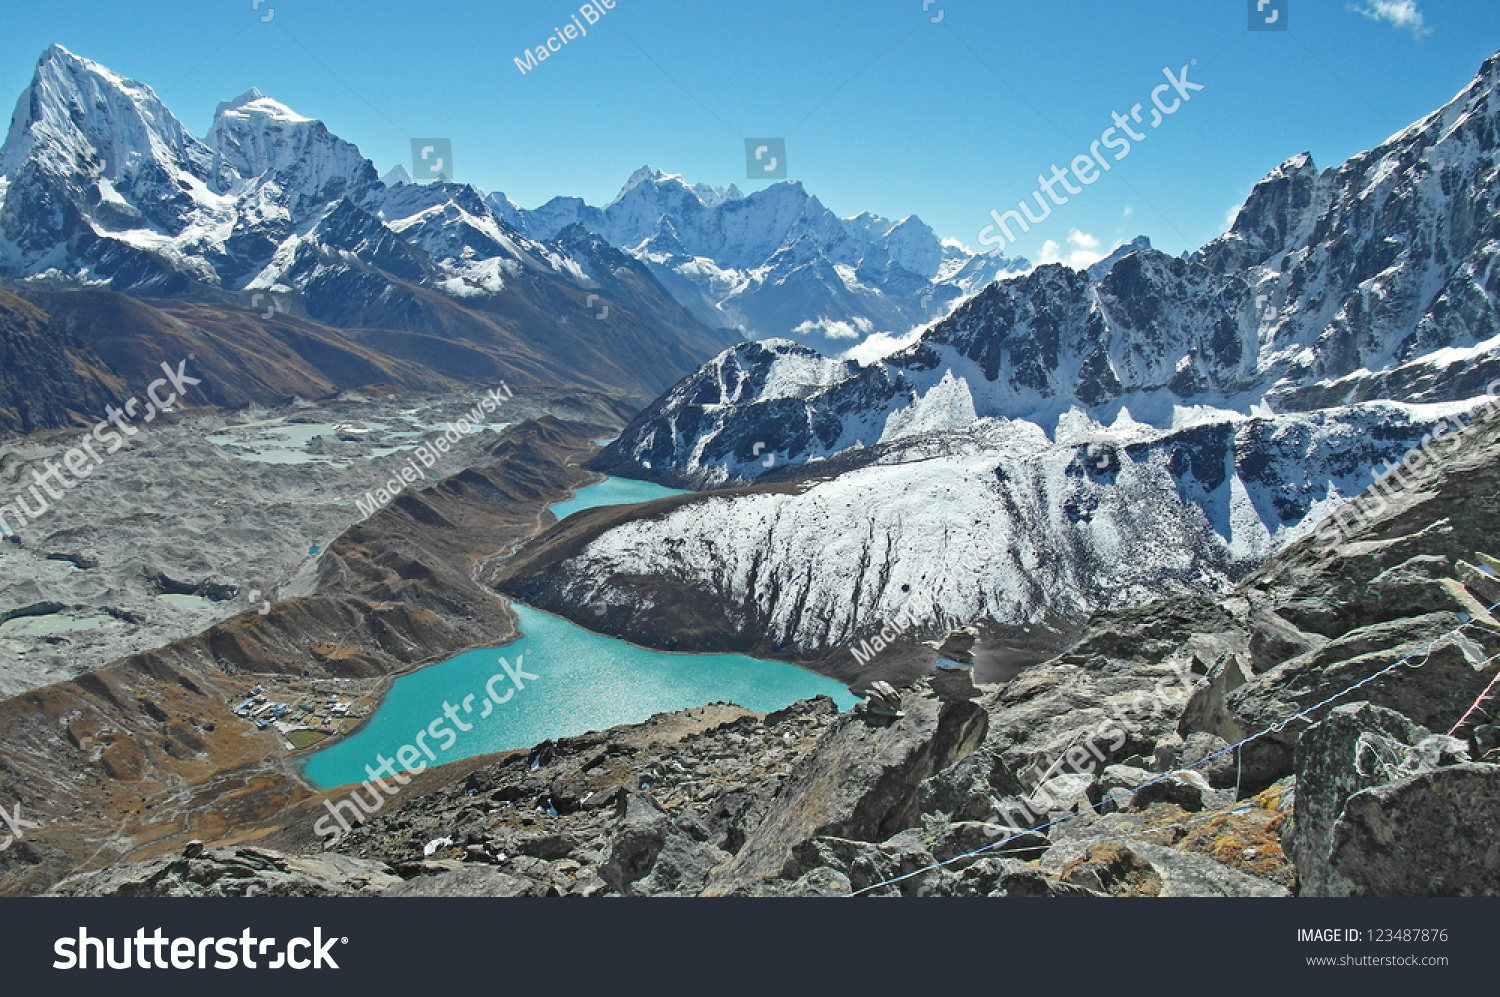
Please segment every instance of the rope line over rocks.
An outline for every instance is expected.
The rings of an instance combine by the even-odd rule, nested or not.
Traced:
[[[1470,718],[1481,706],[1484,702],[1492,696],[1500,682],[1500,671],[1460,719],[1448,732],[1448,736],[1452,737],[1467,724]],[[1486,659],[1486,664],[1500,657],[1499,653]]]
[[[1462,632],[1479,621],[1480,617],[1466,617],[1460,614],[1463,621],[1458,627],[1434,639],[1422,651],[1414,651],[1340,691],[1293,715],[1176,771],[1161,774],[1133,788],[1122,791],[1091,805],[1088,810],[1093,811],[1107,804],[1133,795],[1141,789],[1170,779],[1179,771],[1195,769],[1231,752],[1237,752],[1246,745],[1268,735],[1284,731],[1289,725],[1346,696],[1350,693],[1404,666],[1414,670],[1423,667],[1438,648],[1450,642],[1463,649]],[[874,883],[848,893],[844,897],[854,897],[944,868],[957,862],[990,852],[1025,836],[1078,818],[1085,812],[1081,810],[1016,832],[1010,836],[907,873]],[[1486,690],[1449,734],[1459,729],[1500,680],[1499,674]],[[1483,615],[1492,619],[1491,615],[1500,605],[1500,600],[1487,607]],[[1420,663],[1408,664],[1420,654],[1422,658]],[[1496,659],[1498,654],[1484,660],[1484,665]]]

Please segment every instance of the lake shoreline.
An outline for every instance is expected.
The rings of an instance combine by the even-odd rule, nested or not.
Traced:
[[[590,630],[561,616],[497,593],[514,619],[514,636],[504,642],[476,647],[389,677],[374,708],[352,731],[302,757],[299,767],[304,780],[323,791],[364,780],[359,765],[378,765],[400,725],[402,745],[415,736],[417,720],[431,720],[423,729],[444,742],[443,751],[454,749],[463,733],[463,748],[430,762],[436,766],[476,755],[525,749],[547,740],[580,735],[716,702],[733,702],[751,711],[775,710],[815,695],[827,695],[846,708],[858,701],[840,682],[795,662],[747,655],[660,650]],[[505,650],[519,645],[530,671],[544,672],[552,659],[566,661],[562,675],[577,680],[567,692],[538,694],[527,716],[507,718],[502,726],[477,735],[461,726],[478,718],[458,715],[462,703],[480,700],[474,684],[484,678],[476,664],[487,656],[508,660]],[[628,505],[688,493],[632,479],[608,478],[579,488],[545,510],[561,517],[606,505]],[[401,682],[410,685],[403,702],[392,696]],[[444,723],[444,706],[454,707],[449,714],[457,732]],[[655,683],[655,696],[639,692]],[[415,705],[421,696],[429,697],[425,706]],[[519,704],[529,688],[514,697]],[[534,684],[545,690],[545,677]]]

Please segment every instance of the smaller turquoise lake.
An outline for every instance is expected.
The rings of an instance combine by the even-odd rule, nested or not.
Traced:
[[[652,483],[628,479],[610,477],[603,482],[578,490],[572,498],[549,507],[551,511],[560,521],[577,512],[590,508],[613,505],[636,504],[674,495],[687,494],[684,490],[669,488]]]
[[[844,710],[859,702],[842,684],[788,664],[731,654],[702,655],[655,652],[589,631],[553,615],[513,601],[523,637],[502,648],[471,651],[396,680],[380,708],[359,733],[312,755],[303,767],[307,779],[323,789],[367,780],[366,765],[378,767],[377,754],[393,759],[402,745],[415,745],[418,731],[429,731],[425,740],[440,764],[475,755],[530,747],[543,741],[645,720],[652,715],[724,701],[764,713],[819,694],[828,695]],[[647,483],[611,478],[551,508],[559,518],[593,506],[641,502],[680,492]],[[490,686],[503,702],[481,718],[491,678],[506,673],[500,658],[537,678],[520,678],[526,688],[517,690],[509,677]],[[454,707],[460,720],[472,727],[466,731],[444,717],[445,704]],[[464,700],[472,695],[470,713],[463,712]]]

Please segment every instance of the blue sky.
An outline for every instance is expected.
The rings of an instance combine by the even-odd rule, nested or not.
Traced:
[[[532,207],[559,193],[605,204],[632,170],[645,164],[713,185],[764,186],[745,177],[744,138],[785,137],[790,174],[838,214],[919,215],[940,233],[974,247],[991,208],[1007,209],[1037,189],[1037,175],[1067,164],[1137,101],[1147,105],[1167,66],[1204,87],[1113,169],[1010,248],[1034,259],[1096,253],[1140,233],[1170,253],[1195,248],[1225,229],[1226,215],[1270,168],[1306,149],[1323,168],[1371,146],[1449,99],[1500,46],[1500,5],[1490,0],[1285,0],[1289,30],[1249,32],[1245,0],[1080,0],[1066,5],[974,0],[906,0],[757,0],[621,0],[595,26],[523,77],[512,60],[544,42],[581,7],[581,0],[436,3],[308,0],[88,3],[10,4],[0,42],[0,97],[8,107],[28,82],[37,54],[53,42],[151,85],[193,132],[204,134],[216,104],[254,86],[358,145],[381,171],[410,159],[411,137],[451,138],[457,177]]]

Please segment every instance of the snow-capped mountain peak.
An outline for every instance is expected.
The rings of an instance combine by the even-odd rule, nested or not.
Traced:
[[[706,324],[738,328],[749,338],[788,337],[822,349],[841,350],[875,331],[899,335],[935,319],[1003,273],[1027,269],[1026,261],[970,253],[954,242],[944,242],[915,214],[896,222],[870,213],[840,219],[796,180],[778,182],[747,195],[732,184],[721,188],[689,183],[681,176],[645,166],[633,172],[611,203],[596,208],[575,197],[558,197],[533,210],[523,210],[502,196],[490,195],[491,208],[515,228],[537,239],[550,240],[569,225],[579,224],[646,263],[683,304]]]
[[[0,176],[12,176],[29,159],[56,173],[71,173],[79,162],[92,162],[100,174],[112,180],[152,162],[183,170],[207,181],[211,154],[166,108],[149,86],[121,76],[58,45],[52,45],[39,58],[30,86],[19,97],[0,156]]]
[[[101,233],[134,233],[109,244],[161,245],[168,240],[195,237],[199,220],[220,216],[222,191],[230,179],[217,165],[212,150],[188,132],[149,88],[55,45],[41,54],[30,84],[18,100],[0,156],[0,173],[6,181],[0,209],[0,262],[7,271],[26,273],[66,267],[87,281],[101,278],[95,262],[73,267],[70,254],[94,247]],[[203,274],[208,268],[195,263],[188,268]]]
[[[666,173],[648,165],[640,168],[629,177],[612,203],[617,203],[633,190],[645,184],[665,185],[675,190],[679,188],[688,191],[706,207],[711,208],[730,200],[737,200],[745,195],[733,184],[720,188],[705,184],[689,184],[681,174]]]
[[[518,361],[547,376],[653,394],[735,338],[694,321],[649,274],[581,239],[546,245],[515,231],[502,208],[510,202],[459,183],[411,184],[404,170],[391,172],[384,185],[359,150],[317,121],[252,88],[220,104],[205,140],[194,138],[148,88],[55,46],[44,53],[16,111],[3,150],[4,176],[0,178],[0,276],[163,296],[240,294],[253,305],[256,292],[271,291],[290,311],[325,324],[465,341],[465,359],[444,370],[462,376],[493,367],[487,349],[505,365]],[[601,353],[591,338],[605,332],[628,346]],[[603,322],[589,294],[610,301],[609,322]],[[479,315],[488,308],[506,315],[502,322]],[[443,354],[420,345],[423,357]]]
[[[283,104],[263,95],[259,89],[253,87],[230,101],[222,102],[216,107],[215,120],[227,115],[236,114],[243,117],[259,116],[265,118],[283,121],[290,124],[307,123],[313,120],[299,115]]]
[[[1113,250],[1108,256],[1087,268],[1090,278],[1096,281],[1101,280],[1113,267],[1119,260],[1132,253],[1142,250],[1148,250],[1152,248],[1149,238],[1143,235],[1137,237]]]
[[[375,170],[354,145],[333,135],[322,122],[301,115],[253,88],[233,100],[219,105],[206,142],[222,163],[244,179],[255,179],[275,172],[282,190],[294,198],[293,217],[301,217],[310,206],[330,201],[377,180]]]
[[[381,182],[389,188],[403,184],[411,184],[415,182],[400,163],[396,164],[380,178]]]

